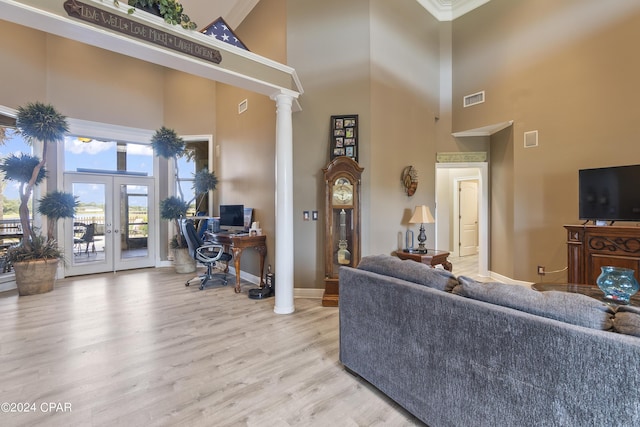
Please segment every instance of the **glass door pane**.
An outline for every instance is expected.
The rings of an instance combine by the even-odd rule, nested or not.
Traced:
[[[73,274],[84,274],[109,271],[113,271],[113,263],[111,235],[112,217],[109,195],[112,187],[112,178],[107,176],[100,176],[73,174],[65,175],[65,190],[72,193],[77,199],[79,204],[73,219],[67,220],[65,230],[65,251],[67,271]]]
[[[152,178],[129,177],[125,178],[115,177],[115,186],[118,190],[116,195],[117,199],[116,205],[119,206],[118,225],[114,227],[116,270],[154,266],[153,249],[154,235],[152,231],[154,223],[152,208],[153,204],[153,182]]]

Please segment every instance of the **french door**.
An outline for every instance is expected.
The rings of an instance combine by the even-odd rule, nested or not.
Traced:
[[[149,177],[83,173],[64,173],[64,190],[73,194],[79,202],[74,218],[66,220],[64,228],[65,266],[65,275],[69,276],[147,267],[155,266],[156,239],[154,209],[154,179]]]

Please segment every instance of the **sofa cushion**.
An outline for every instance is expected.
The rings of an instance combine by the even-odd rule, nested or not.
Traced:
[[[452,293],[478,300],[515,309],[540,316],[565,322],[571,324],[601,330],[611,330],[613,326],[613,309],[605,303],[593,298],[581,294],[557,291],[550,291],[540,292],[523,286],[500,283],[482,283],[461,275],[458,279],[459,285],[454,288]]]
[[[632,306],[618,306],[614,319],[613,326],[614,324],[614,330],[619,333],[636,336],[640,337],[640,308]]]
[[[432,288],[449,292],[459,283],[456,278],[451,272],[441,269],[434,268],[425,264],[410,260],[401,260],[396,257],[388,255],[373,255],[362,258],[357,268],[363,270],[404,280]]]

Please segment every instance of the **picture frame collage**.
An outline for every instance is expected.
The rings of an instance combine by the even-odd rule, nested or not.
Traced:
[[[331,118],[331,130],[330,159],[332,160],[337,157],[342,156],[349,157],[358,162],[358,115],[333,115]]]

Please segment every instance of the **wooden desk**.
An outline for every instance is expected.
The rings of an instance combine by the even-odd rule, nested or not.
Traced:
[[[433,266],[440,264],[448,271],[452,272],[452,265],[447,259],[450,254],[448,251],[441,251],[432,249],[428,249],[427,253],[404,252],[400,250],[396,251],[396,256],[403,260],[411,260],[425,264]]]
[[[260,257],[259,273],[260,277],[260,287],[264,287],[264,281],[263,277],[265,257],[267,251],[265,235],[260,235],[254,236],[246,234],[241,235],[230,233],[214,233],[206,232],[206,241],[222,245],[226,253],[231,251],[233,255],[236,278],[235,293],[241,293],[240,280],[240,265],[241,255],[244,249],[249,248],[253,248],[259,253]],[[228,264],[227,267],[225,271],[228,271]]]

